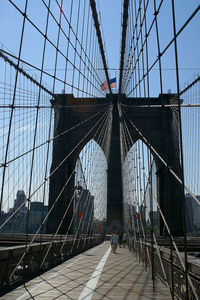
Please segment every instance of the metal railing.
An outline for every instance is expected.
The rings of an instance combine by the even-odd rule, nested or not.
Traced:
[[[5,246],[0,248],[0,287],[2,291],[6,291],[8,288],[17,283],[21,283],[30,279],[31,276],[35,276],[40,274],[50,268],[67,260],[68,259],[101,243],[103,239],[102,235],[95,235],[92,237],[88,237],[85,235],[80,236],[75,240],[72,235],[67,238],[63,236],[58,237],[53,243],[47,234],[45,239],[44,236],[42,242],[39,241],[39,236],[37,241],[33,244],[32,244],[22,262],[18,265],[19,258],[23,255],[27,248],[26,243],[25,245],[26,240],[21,237],[21,239],[17,239],[17,236],[9,240],[5,241]],[[13,242],[14,246],[10,246]],[[48,256],[46,254],[48,250]],[[2,247],[2,241],[1,244]]]
[[[171,255],[169,248],[160,246],[154,244],[153,254],[151,244],[147,242],[145,243],[134,238],[130,238],[128,244],[129,250],[133,252],[139,260],[141,262],[145,264],[146,268],[151,268],[152,259],[154,264],[153,267],[154,272],[154,276],[159,278],[169,289],[177,298],[182,300],[186,299],[185,272],[182,267],[178,257],[174,250]],[[188,274],[192,283],[194,290],[195,288],[196,295],[200,295],[200,265],[196,263],[191,259],[193,257],[188,256]],[[189,286],[189,300],[197,299],[196,298],[190,285]]]

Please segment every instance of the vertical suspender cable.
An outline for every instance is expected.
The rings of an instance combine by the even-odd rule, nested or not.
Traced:
[[[177,45],[176,30],[175,9],[174,4],[174,0],[172,0],[172,13],[173,21],[174,41],[175,60],[176,68],[176,72],[177,90],[178,102],[179,122],[179,128],[180,132],[179,136],[180,140],[180,148],[181,168],[181,177],[182,183],[181,187],[182,199],[181,203],[182,203],[183,226],[184,238],[184,243],[185,263],[185,273],[186,293],[186,299],[189,299],[188,280],[188,266],[187,249],[187,245],[186,224],[186,209],[185,205],[184,184],[184,176],[183,155],[183,149],[182,132],[181,113],[181,109],[180,105],[181,103],[180,96],[179,75],[178,56]]]

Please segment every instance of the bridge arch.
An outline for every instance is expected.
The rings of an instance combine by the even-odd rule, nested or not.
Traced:
[[[80,152],[76,162],[75,182],[73,186],[80,186],[84,189],[89,191],[90,195],[92,195],[94,202],[93,210],[94,212],[94,218],[95,222],[101,221],[106,219],[107,215],[107,161],[104,153],[102,149],[96,141],[92,139],[84,146]]]
[[[132,234],[137,229],[137,223],[135,217],[138,212],[141,217],[141,221],[138,225],[144,228],[146,224],[150,225],[150,218],[151,204],[153,208],[154,224],[158,225],[157,224],[157,207],[156,202],[158,198],[158,187],[157,169],[158,167],[156,162],[155,157],[150,151],[146,145],[139,138],[132,146],[127,153],[125,157],[122,169],[123,175],[123,201],[124,223],[124,230]],[[150,191],[151,188],[152,194]]]
[[[74,192],[75,172],[76,162],[82,149],[92,140],[95,142],[104,154],[106,160],[108,160],[109,152],[109,140],[111,125],[109,118],[110,103],[105,98],[101,99],[91,98],[78,98],[74,99],[73,95],[60,94],[62,95],[55,95],[55,98],[51,102],[52,106],[54,109],[54,134],[53,153],[51,169],[50,173],[53,173],[50,179],[49,202],[49,210],[53,206],[55,206],[48,220],[47,227],[47,233],[54,233],[59,225],[60,221],[63,217],[62,212],[67,209],[69,210],[59,231],[60,234],[64,234],[67,232],[70,225],[71,216],[73,215],[73,206],[71,203],[69,208],[67,207],[71,201]],[[103,137],[100,133],[104,130],[105,121],[107,125],[106,133]],[[55,200],[59,197],[59,200],[55,204]]]
[[[180,177],[180,171],[179,142],[178,119],[176,109],[168,108],[163,109],[161,103],[171,104],[172,94],[165,94],[160,96],[157,98],[140,98],[122,99],[121,104],[122,115],[128,132],[129,143],[126,150],[124,152],[124,157],[126,157],[127,153],[136,142],[140,139],[147,146],[153,155],[156,164],[157,188],[157,196],[159,205],[167,223],[173,234],[179,236],[183,235],[183,228],[181,206],[181,185],[177,180],[170,172],[168,166]],[[158,213],[158,235],[168,235],[163,220]]]

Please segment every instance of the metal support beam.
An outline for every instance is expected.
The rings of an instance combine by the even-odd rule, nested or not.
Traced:
[[[123,73],[124,63],[124,57],[126,45],[126,36],[127,28],[128,16],[129,0],[124,0],[123,9],[123,17],[122,30],[121,47],[121,52],[120,65],[120,69],[119,86],[119,94],[121,94],[122,82]]]
[[[99,26],[100,24],[98,20],[98,15],[97,13],[95,0],[90,0],[90,5],[92,10],[93,20],[94,18],[94,23],[96,30],[99,46],[102,58],[104,68],[106,77],[108,83],[110,94],[112,94],[112,91],[110,85],[108,71],[105,55],[101,33],[100,26]]]

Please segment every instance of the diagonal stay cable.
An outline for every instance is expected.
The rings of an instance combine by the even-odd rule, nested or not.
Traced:
[[[187,280],[190,281],[190,285],[192,285],[192,284],[188,276],[187,272],[186,271]],[[170,239],[173,245],[172,238],[173,238],[171,234],[171,232],[169,232],[170,236]],[[185,260],[185,269],[183,270],[186,270],[187,266],[187,260]],[[195,295],[195,292],[193,286],[191,286],[194,293]],[[166,224],[166,220],[163,220],[165,224]],[[173,294],[173,290],[172,288],[172,292]],[[183,264],[181,261],[182,265],[183,265]]]
[[[32,64],[27,61],[20,58],[19,57],[19,62],[20,62],[32,68],[37,71],[41,72],[41,69],[38,67]],[[6,53],[5,54],[10,56],[15,59],[18,60],[18,58],[17,56],[12,54],[5,50],[1,49],[0,52]],[[70,87],[72,87],[72,84],[69,83],[64,80],[60,79],[61,78],[56,77],[56,80],[61,83],[63,83]],[[89,96],[92,96],[93,98],[93,94],[89,93],[88,92],[83,90],[76,87],[73,88],[79,91],[83,92]],[[43,74],[46,75],[51,78],[54,79],[54,75],[51,75],[53,74],[46,72],[48,71],[43,70]],[[102,92],[102,90],[96,87],[95,87],[104,97],[105,93]],[[17,68],[17,69],[19,72],[20,73],[22,69],[18,67]],[[85,78],[87,80],[86,76],[81,73],[84,79]],[[47,89],[45,88],[48,93],[50,92],[54,97],[54,95]],[[28,75],[28,76],[32,77],[29,75]],[[36,79],[31,80],[32,81]],[[90,82],[92,85],[91,81]],[[65,59],[67,59],[66,57]],[[29,77],[28,79],[30,79]],[[78,72],[78,69],[77,70]]]
[[[24,36],[26,19],[26,15],[28,4],[28,0],[26,0],[25,3],[23,15],[23,19],[21,31],[20,42],[18,53],[17,62],[17,67],[15,75],[13,95],[12,96],[12,105],[14,105],[16,101],[16,89],[18,84],[19,78],[19,70],[20,60],[22,52],[22,47],[24,40]],[[6,177],[6,165],[8,157],[10,141],[12,128],[12,124],[14,117],[14,110],[12,107],[9,120],[8,133],[7,137],[5,154],[3,166],[2,182],[1,187],[0,207],[0,209],[1,209],[3,201],[4,188],[5,186],[4,185]]]
[[[153,193],[153,198],[156,200],[157,206],[159,210],[164,223],[169,234],[171,236],[172,242],[176,251],[182,266],[182,267],[185,272],[185,266],[182,258],[175,242],[173,235],[171,233],[167,223],[161,209],[157,200],[156,196]],[[137,131],[141,137],[141,141],[142,140],[148,145],[150,149],[154,152],[163,163],[165,163],[164,159],[163,161],[159,154],[157,155],[157,152],[154,149],[140,133],[139,130],[136,129],[136,126],[133,127],[137,130]],[[195,291],[194,287],[191,280],[189,276],[189,274],[187,274],[188,280],[195,296],[197,300],[198,300],[198,298]],[[147,178],[148,181],[148,177],[144,171],[144,174]],[[124,122],[126,123],[125,119]],[[134,125],[133,123],[132,125]],[[128,131],[128,128],[127,129]]]
[[[36,108],[43,109],[51,109],[52,107],[53,106],[41,105],[38,106],[34,105],[14,105],[13,108],[20,109],[38,109]],[[90,105],[74,105],[72,106],[67,106],[66,109],[71,108],[88,108],[92,106]],[[0,108],[12,108],[11,105],[0,105]],[[184,106],[189,107],[196,106],[194,107],[200,106],[200,104],[192,105],[189,104]],[[107,104],[95,104],[95,106],[105,106],[109,104]],[[62,108],[64,108],[65,107],[59,106],[57,107]],[[35,100],[35,97],[31,98],[34,100]],[[177,106],[175,105],[168,105],[171,106]],[[11,99],[9,98],[5,99],[7,100]],[[47,99],[45,98],[44,98],[45,100]],[[30,97],[29,98],[30,100]]]
[[[162,211],[156,197],[153,192],[153,197],[156,201],[157,206],[159,210],[161,216],[168,232],[168,233],[171,237],[172,243],[175,249],[182,266],[182,267],[185,273],[186,267],[185,269],[185,265],[179,251],[174,239],[173,235],[171,233],[169,228]],[[200,299],[198,298],[200,297],[198,297],[193,284],[190,277],[188,273],[187,274],[188,281],[190,285],[196,300]]]
[[[152,64],[149,68],[147,72],[146,72],[141,80],[135,85],[134,89],[139,85],[142,80],[144,80],[144,79],[147,75],[153,68],[157,63],[159,60],[159,59],[168,49],[174,42],[174,41],[182,32],[191,21],[194,17],[200,10],[200,5],[197,6],[197,7],[189,17],[183,25],[176,34],[167,45],[162,51],[159,56]],[[148,31],[145,41],[144,39],[144,44],[145,44],[147,39],[149,35],[149,33]],[[127,96],[130,95],[133,90],[131,90],[127,95]]]
[[[13,276],[16,270],[20,264],[30,248],[34,241],[37,235],[41,229],[48,217],[51,213],[53,209],[54,208],[56,203],[57,203],[60,196],[69,182],[73,175],[75,171],[75,169],[74,169],[66,182],[58,195],[53,205],[50,209],[48,213],[44,219],[43,220],[38,229],[34,235],[32,239],[29,244],[30,245],[27,245],[25,250],[21,257],[20,258],[16,266],[15,266],[13,271],[10,276],[11,277]]]
[[[153,237],[157,252],[160,262],[164,278],[164,280],[169,290],[171,297],[172,295],[172,291],[169,284],[163,263],[163,260],[161,256],[160,249],[157,242],[156,236],[153,230]],[[141,217],[143,215],[142,206],[143,205],[145,205],[145,198],[144,198],[140,206],[138,206],[140,213]],[[147,179],[146,190],[148,187],[148,185],[150,181],[150,179],[152,172],[152,165],[151,163],[151,168],[149,176]],[[140,218],[140,220],[142,227],[143,235],[146,237],[144,229],[143,218]],[[151,218],[149,218],[150,225],[153,226]],[[145,175],[147,177],[145,172],[143,168],[143,175]],[[141,159],[139,158],[138,158],[139,160]],[[128,128],[127,129],[128,131]]]
[[[103,117],[108,113],[109,109],[106,110],[106,111],[96,123],[89,131],[81,140],[70,152],[59,164],[49,175],[48,177],[44,179],[44,181],[31,193],[29,200],[28,198],[22,202],[22,203],[8,219],[0,226],[0,231],[10,219],[20,210],[27,201],[30,201],[30,199],[44,184],[57,170],[71,155],[79,146],[85,139],[98,125]]]
[[[73,67],[74,68],[79,72],[80,72],[83,77],[85,78],[85,75],[70,61],[68,57],[66,57],[64,53],[46,36],[45,35],[39,28],[26,14],[24,16],[24,14],[20,8],[11,0],[8,0],[21,14],[44,38],[61,54],[63,58],[69,61]],[[71,44],[72,48],[74,49],[75,53],[77,53],[80,58],[81,59],[82,59],[80,55],[77,51],[75,47]],[[47,74],[50,76],[55,79],[55,77],[58,81],[59,79],[53,75],[50,75],[48,72]],[[57,21],[57,20],[54,19],[54,20],[59,28],[60,27]],[[101,90],[100,90],[95,86],[96,89],[103,94]],[[91,83],[89,84],[93,85],[93,84],[88,78],[87,80]],[[72,85],[71,85],[66,82],[64,83],[72,87]],[[65,34],[61,27],[61,29],[63,34],[65,35]],[[75,87],[73,87],[77,90],[79,90],[79,88]],[[76,38],[77,40],[77,35]],[[67,36],[66,38],[68,39]],[[44,73],[45,75],[45,72],[43,72]],[[100,87],[100,82],[99,85]],[[44,1],[43,3],[45,3]],[[51,14],[51,11],[50,12]]]
[[[54,203],[50,209],[48,213],[41,223],[38,229],[34,235],[28,246],[27,245],[26,249],[23,254],[19,260],[12,273],[10,276],[12,277],[13,276],[15,271],[22,261],[28,251],[33,243],[37,235],[46,221],[49,216],[53,210],[60,197],[67,185],[71,179],[75,171],[75,167],[60,192],[56,198]],[[67,207],[66,212],[67,212],[73,199],[73,197],[72,195],[70,202]],[[104,121],[103,117],[107,117],[105,113],[100,120],[102,121],[102,124]],[[49,249],[47,250],[49,253],[50,248],[52,243],[51,242]],[[97,133],[100,127],[98,127],[97,132],[95,134]],[[63,220],[60,221],[63,222]],[[103,120],[101,120],[102,118]],[[60,224],[59,226],[61,226]],[[46,256],[45,257],[46,259]]]
[[[95,74],[95,75],[98,79],[98,83],[102,82],[101,81],[98,74],[96,69],[94,67],[84,48],[82,45],[82,41],[79,40],[79,36],[77,35],[76,34],[70,23],[70,22],[66,16],[66,15],[62,8],[62,4],[61,6],[58,2],[58,0],[55,0],[59,8],[62,12],[62,14],[67,23],[68,23],[69,27],[81,49],[81,52],[83,51],[84,54],[92,68]],[[62,32],[70,44],[78,55],[80,59],[86,68],[87,69],[89,70],[89,66],[86,65],[86,62],[84,62],[82,56],[80,52],[80,55],[78,52],[71,42],[70,41],[70,40],[66,35],[62,29]],[[51,12],[52,17],[54,18],[55,22],[57,22],[55,18]],[[46,6],[46,4],[44,0],[42,0],[45,6]],[[81,68],[78,69],[81,70]]]
[[[91,117],[81,122],[74,126],[69,129],[65,130],[67,131],[62,132],[56,136],[55,136],[52,138],[29,150],[20,155],[19,155],[16,157],[8,161],[6,165],[7,165],[12,162],[20,158],[37,149],[45,145],[58,138],[75,129],[79,127],[85,123],[89,121],[107,109],[108,108],[104,109],[95,114]],[[3,167],[3,164],[0,164],[0,167]]]
[[[57,167],[58,168],[55,168],[51,174],[45,179],[44,180],[39,186],[32,194],[30,197],[31,198],[40,188],[53,174],[64,162],[74,151],[80,144],[89,134],[99,123],[101,120],[106,114],[105,112],[104,114],[100,119],[91,129],[78,144],[74,148]],[[29,201],[29,199],[26,199],[12,215],[7,219],[6,220],[0,227],[0,229],[3,228],[4,225],[18,212],[27,201]]]
[[[134,108],[136,107],[137,108],[157,108],[170,107],[175,108],[179,106],[179,104],[159,104],[155,105],[134,105]],[[180,104],[180,107],[200,107],[200,104],[199,103],[196,103],[192,104]],[[128,107],[130,108],[133,107],[132,105],[129,105],[121,103],[121,106]],[[176,98],[172,98],[169,100],[171,100]]]
[[[97,142],[101,147],[100,139],[101,141],[101,136],[105,133],[108,126],[109,121],[111,117],[111,114],[108,114],[101,130],[98,137]],[[68,237],[69,231],[72,225],[75,214],[74,214],[69,227],[67,232],[64,238],[63,243],[59,251],[61,255],[61,253],[66,241]],[[76,239],[79,232],[82,221],[82,218],[77,229],[75,237],[72,245],[70,253],[71,251],[71,254],[75,245]],[[92,217],[92,212],[91,210],[90,217],[91,219]],[[78,209],[79,205],[77,205],[76,209]],[[95,135],[93,138],[96,136],[96,132]],[[87,196],[88,200],[89,202],[89,199]],[[87,188],[87,183],[86,186]],[[94,219],[93,222],[94,224]],[[88,195],[89,197],[89,194]],[[80,200],[79,201],[80,203]],[[93,204],[94,206],[94,203]],[[91,234],[92,236],[92,233]],[[79,241],[80,243],[80,240]]]
[[[74,192],[67,207],[55,233],[53,237],[53,239],[45,255],[41,264],[41,268],[44,263],[47,256],[54,242],[60,228],[61,227],[66,215],[69,210],[70,206],[72,203],[74,196]],[[62,250],[65,242],[67,239],[69,232],[70,229],[72,225],[79,203],[78,203],[74,214],[73,215],[68,228],[67,232],[64,237],[63,245],[61,247],[60,252],[60,254]],[[109,117],[110,119],[110,115],[109,113],[106,117],[106,120],[103,119],[102,121],[102,125],[104,122],[104,125],[102,129],[100,130],[103,131],[104,129],[104,128],[108,121],[106,121]],[[95,138],[98,132],[101,127],[102,126],[99,126],[93,137],[93,139]],[[62,189],[61,191],[63,191],[66,186],[66,184]],[[57,202],[57,198],[59,198],[60,194],[59,195],[56,199],[56,203]],[[74,167],[73,173],[75,172],[75,168]],[[81,199],[80,197],[79,201],[80,203],[80,199]],[[44,221],[43,222],[44,224]]]
[[[180,178],[172,169],[161,156],[154,148],[150,143],[143,135],[140,131],[131,120],[127,117],[126,113],[122,110],[124,114],[127,118],[127,119],[137,132],[139,135],[141,139],[152,151],[159,159],[167,168],[171,174],[175,177],[178,182],[182,184],[182,180]],[[185,184],[184,187],[188,193],[189,193],[199,206],[200,206],[200,201]]]
[[[3,53],[3,52],[8,54],[13,57],[17,59],[18,58],[11,54],[10,54],[2,49],[0,51],[0,56],[4,61],[9,63],[10,65],[11,66],[15,68],[15,69],[19,71],[18,72],[22,74],[28,79],[40,88],[42,89],[49,94],[54,97],[54,95],[50,90],[45,87],[35,79],[26,72],[21,68],[20,68],[18,64],[16,64],[10,59],[9,58],[9,57],[4,54]],[[38,70],[40,70],[39,68]]]
[[[61,252],[64,246],[65,240],[66,238],[67,240],[67,236],[69,232],[69,228],[68,231],[65,236],[63,243],[63,245],[61,247],[60,252]],[[109,113],[108,112],[107,119],[110,119],[111,118],[111,114]],[[107,122],[105,122],[103,127],[102,130],[103,131],[106,124],[107,127]],[[72,222],[71,220],[71,224],[72,226]],[[111,110],[111,107],[110,108]]]

